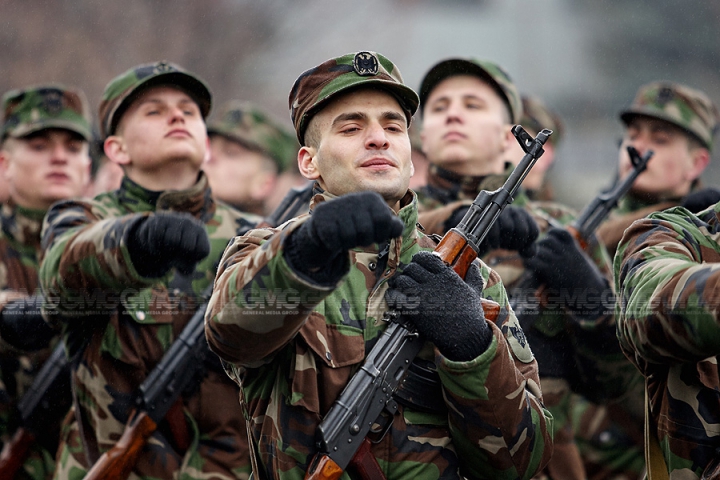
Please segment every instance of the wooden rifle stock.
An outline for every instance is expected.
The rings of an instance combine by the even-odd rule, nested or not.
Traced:
[[[84,478],[84,480],[125,480],[129,475],[137,460],[138,456],[150,437],[157,428],[157,424],[144,412],[133,411],[129,421],[119,441],[99,458]]]
[[[15,433],[12,439],[5,443],[0,454],[0,478],[5,479],[12,479],[21,468],[28,454],[30,448],[35,441],[35,435],[28,430],[21,427]]]

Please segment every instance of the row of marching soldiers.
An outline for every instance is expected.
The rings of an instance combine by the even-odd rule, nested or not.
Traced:
[[[4,447],[0,460],[1,478],[294,479],[313,474],[317,426],[388,326],[384,313],[392,308],[425,342],[392,400],[397,409],[383,418],[385,429],[369,434],[371,467],[340,470],[335,478],[465,478],[640,479],[646,472],[646,456],[673,478],[699,478],[716,463],[720,409],[715,284],[720,191],[702,185],[699,178],[710,159],[719,114],[705,93],[668,81],[646,84],[620,116],[624,130],[617,167],[618,183],[633,171],[629,146],[652,158],[610,217],[580,245],[568,229],[577,213],[555,202],[545,176],[552,163],[561,129],[559,118],[534,97],[521,97],[507,73],[494,63],[468,58],[443,59],[426,73],[417,93],[404,83],[397,67],[380,53],[358,52],[329,60],[300,74],[290,92],[289,105],[295,136],[253,105],[232,102],[211,118],[211,91],[199,77],[167,62],[136,66],[112,80],[104,91],[98,114],[104,169],[120,168],[115,185],[103,192],[90,190],[91,119],[82,92],[54,84],[10,91],[4,97],[0,170],[7,184],[0,237],[1,434]],[[533,136],[547,128],[554,131],[524,184],[487,232],[464,279],[432,252],[441,236],[460,224],[478,193],[501,187],[525,153],[510,130],[518,122]],[[173,375],[184,378],[182,391],[168,391],[173,404],[152,424],[134,456],[112,474],[91,468],[121,445],[123,433],[141,417],[156,368],[199,312],[204,316],[203,353]],[[309,184],[291,191],[294,201],[276,203],[298,176]],[[70,378],[71,392],[37,378]],[[495,319],[482,309],[482,299],[500,304]],[[423,124],[410,135],[412,116]]]

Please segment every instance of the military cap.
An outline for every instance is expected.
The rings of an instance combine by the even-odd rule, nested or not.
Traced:
[[[707,96],[702,92],[680,84],[670,82],[660,81],[651,83],[641,86],[631,106],[619,114],[626,126],[633,117],[640,115],[651,117],[666,121],[681,128],[696,138],[707,148],[711,151],[713,144],[713,137],[718,127],[719,116],[717,108]]]
[[[164,61],[154,63],[138,65],[128,70],[110,81],[105,88],[99,108],[99,119],[102,138],[113,135],[121,117],[132,101],[133,95],[147,88],[160,85],[167,85],[179,88],[192,97],[198,105],[204,119],[209,114],[211,107],[211,94],[209,88],[200,78],[176,65]]]
[[[557,145],[563,131],[563,125],[562,121],[558,115],[547,107],[539,98],[528,95],[522,95],[522,109],[523,113],[519,123],[523,126],[531,130],[536,133],[538,133],[545,128],[552,130],[554,134],[548,139],[553,145]]]
[[[418,96],[411,88],[405,85],[399,70],[391,61],[381,54],[369,51],[348,54],[328,60],[317,66],[304,72],[296,79],[289,96],[290,114],[300,143],[304,146],[304,135],[310,119],[338,94],[360,87],[375,87],[384,89],[395,97],[405,112],[409,123],[419,104]]]
[[[41,130],[52,128],[60,128],[74,132],[80,135],[89,142],[92,138],[90,112],[87,99],[82,91],[78,89],[69,88],[56,84],[29,87],[22,89],[11,90],[4,95],[2,100],[3,110],[3,123],[0,138],[4,139],[8,137],[20,138]]]
[[[294,136],[255,105],[246,102],[232,101],[224,105],[219,116],[208,124],[208,133],[221,135],[239,143],[249,149],[257,151],[271,158],[276,164],[281,173],[297,160],[297,154],[299,146]]]
[[[426,74],[421,82],[420,93],[421,106],[423,110],[432,90],[441,82],[447,78],[459,75],[472,75],[478,77],[492,87],[508,107],[512,123],[517,123],[521,117],[522,111],[521,97],[510,76],[497,64],[487,61],[470,58],[450,58],[442,61],[433,66]]]

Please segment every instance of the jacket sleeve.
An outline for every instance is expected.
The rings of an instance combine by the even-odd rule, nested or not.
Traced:
[[[283,230],[269,229],[257,229],[233,240],[224,252],[216,278],[215,287],[208,306],[205,321],[206,337],[210,347],[221,359],[233,364],[253,368],[270,362],[276,352],[291,341],[305,322],[310,312],[338,286],[320,285],[292,270],[283,256],[284,239],[304,222],[301,218]]]
[[[720,353],[720,327],[718,323],[720,272],[717,237],[718,230],[717,211],[705,212],[701,219],[682,208],[673,208],[634,223],[625,233],[614,262],[616,289],[618,293],[618,337],[625,352],[644,373],[647,363],[697,362]]]
[[[46,308],[56,309],[60,313],[77,315],[82,312],[81,304],[85,298],[96,302],[101,301],[110,308],[120,302],[118,293],[129,287],[144,288],[151,285],[154,280],[142,277],[135,270],[126,247],[127,235],[131,227],[145,215],[137,214],[105,218],[104,208],[95,202],[70,200],[55,204],[47,214],[43,228],[42,243],[44,253],[39,273],[41,286],[46,297]]]
[[[454,444],[462,461],[465,475],[474,478],[531,478],[546,465],[552,454],[553,418],[542,402],[537,366],[519,323],[509,305],[504,288],[498,275],[483,264],[484,275],[489,279],[482,295],[501,304],[501,312],[496,322],[487,321],[494,335],[489,348],[477,358],[466,362],[456,362],[440,356],[439,371],[449,409],[449,420]]]

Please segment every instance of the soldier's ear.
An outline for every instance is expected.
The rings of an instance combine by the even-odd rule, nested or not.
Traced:
[[[688,174],[689,177],[688,180],[693,181],[699,177],[708,165],[710,161],[710,152],[705,148],[696,148],[691,151],[693,165]]]
[[[130,157],[124,141],[122,137],[113,135],[107,138],[104,143],[104,150],[107,157],[112,161],[120,165],[130,165]]]
[[[314,147],[302,146],[298,152],[298,167],[301,174],[307,179],[314,180],[320,177],[320,173],[317,166],[316,159],[316,151]]]

